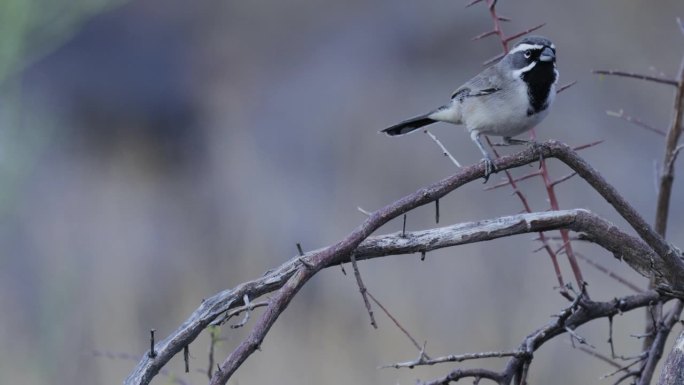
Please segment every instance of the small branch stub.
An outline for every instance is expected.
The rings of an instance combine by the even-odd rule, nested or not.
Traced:
[[[155,346],[155,337],[154,335],[156,330],[155,329],[151,329],[150,332],[150,351],[148,355],[149,357],[153,359],[154,358],[158,355],[157,354],[155,351],[154,344]]]

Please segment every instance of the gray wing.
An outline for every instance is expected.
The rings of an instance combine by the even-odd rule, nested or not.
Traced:
[[[501,87],[503,83],[503,80],[497,72],[494,67],[489,67],[457,89],[451,94],[451,99],[458,99],[462,100],[467,97],[476,97],[488,95],[501,91]]]

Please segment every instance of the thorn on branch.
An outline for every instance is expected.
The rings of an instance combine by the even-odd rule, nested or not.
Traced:
[[[623,77],[631,78],[653,82],[673,86],[678,86],[678,82],[672,79],[654,76],[622,71],[616,70],[594,70],[592,73],[602,75],[609,75]]]
[[[407,214],[404,214],[403,217],[403,224],[402,229],[401,238],[406,238],[406,228],[407,218]]]
[[[296,246],[299,253],[299,259],[298,257],[299,262],[303,265],[308,269],[312,269],[315,265],[311,263],[305,259],[304,254],[302,247],[300,243],[297,243]]]
[[[420,260],[423,261],[425,260],[426,256],[426,252],[427,251],[423,250],[422,249],[421,254]]]
[[[189,368],[189,345],[185,345],[183,349],[183,353],[185,366],[185,373],[189,373],[190,369]]]
[[[435,217],[436,223],[439,223],[440,216],[439,205],[439,199],[436,199],[435,202]]]
[[[155,337],[154,335],[156,330],[154,329],[150,329],[150,351],[148,355],[150,358],[154,359],[157,355],[157,353],[155,351]]]
[[[497,20],[505,22],[509,22],[513,20],[509,17],[508,17],[501,15],[497,15]]]
[[[505,42],[509,42],[516,39],[526,35],[530,33],[540,29],[546,25],[546,23],[542,23],[538,25],[510,36],[504,39]]]

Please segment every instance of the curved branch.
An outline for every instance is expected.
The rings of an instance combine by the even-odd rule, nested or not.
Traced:
[[[214,319],[227,310],[243,305],[242,300],[245,294],[253,299],[272,291],[280,289],[258,321],[251,333],[223,363],[212,379],[210,384],[224,384],[247,357],[257,349],[272,325],[301,287],[321,269],[347,261],[349,257],[369,235],[390,220],[415,208],[436,200],[465,184],[480,178],[484,175],[484,164],[476,164],[462,169],[456,174],[422,189],[372,213],[367,220],[341,241],[329,247],[308,253],[284,264],[260,278],[219,293],[205,301],[180,327],[154,348],[158,354],[155,358],[144,356],[126,380],[125,384],[147,384],[169,360],[185,346],[192,342]],[[683,291],[684,268],[677,252],[659,236],[624,198],[568,146],[554,140],[525,149],[516,154],[497,159],[494,164],[499,171],[537,162],[540,154],[546,158],[554,157],[566,163],[602,195],[627,221],[656,254],[650,253],[643,243],[634,242],[635,250],[643,251],[642,257],[620,247],[623,242],[604,237],[612,233],[626,235],[604,220],[599,232],[587,232],[587,237],[623,257],[633,267],[643,274],[651,274],[656,270],[662,289],[681,295]],[[551,228],[584,228],[582,220],[591,220],[590,213],[582,210],[574,210],[572,223],[560,224],[545,224]],[[531,220],[528,227],[536,231],[545,231],[544,220]],[[485,240],[472,235],[470,242]],[[361,253],[356,252],[357,259],[362,259]]]

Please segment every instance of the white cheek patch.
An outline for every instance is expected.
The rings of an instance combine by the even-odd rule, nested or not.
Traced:
[[[544,46],[543,45],[522,43],[513,48],[509,53],[509,54],[513,54],[519,52],[527,50],[540,50],[544,48]]]
[[[538,62],[533,62],[528,65],[520,69],[516,70],[513,71],[513,73],[514,77],[518,78],[524,73],[532,69],[537,63]]]

